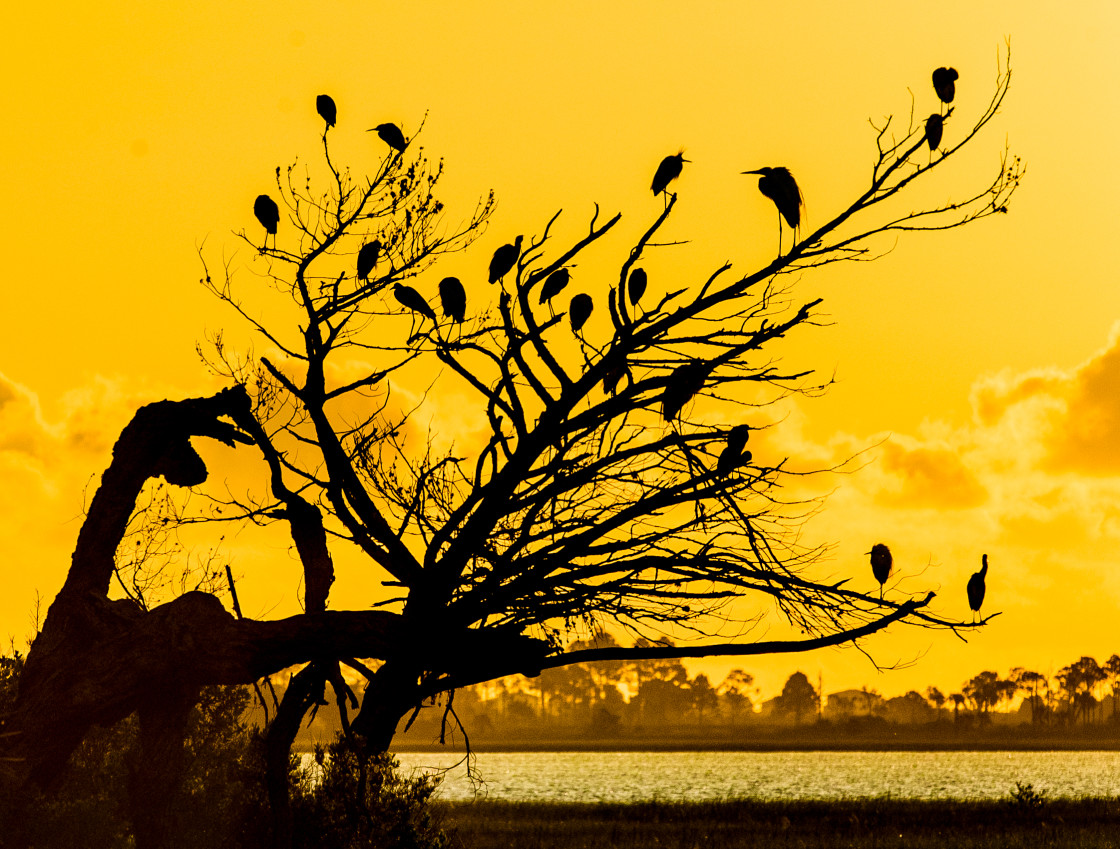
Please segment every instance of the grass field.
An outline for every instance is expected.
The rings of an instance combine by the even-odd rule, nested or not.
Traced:
[[[988,849],[996,847],[1068,847],[1072,849],[1120,848],[1120,799],[1046,800],[1028,791],[1006,801],[968,802],[876,799],[833,802],[778,802],[732,801],[708,803],[569,804],[482,802],[441,805],[440,813],[456,847],[471,849],[584,849],[670,847],[674,849],[733,849],[755,847],[882,849],[886,847]]]

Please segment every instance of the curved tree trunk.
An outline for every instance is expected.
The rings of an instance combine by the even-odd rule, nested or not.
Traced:
[[[231,445],[251,440],[221,417],[243,418],[250,400],[240,385],[207,398],[157,402],[141,408],[121,434],[78,537],[66,581],[50,607],[43,628],[29,651],[13,710],[0,727],[3,792],[16,797],[29,781],[47,789],[57,785],[69,757],[93,725],[110,725],[138,710],[141,728],[141,751],[130,780],[136,841],[139,848],[163,846],[168,820],[165,813],[178,788],[187,718],[202,684],[247,683],[294,664],[341,656],[384,656],[394,642],[400,616],[379,611],[315,612],[271,622],[235,619],[215,596],[191,591],[148,612],[130,601],[107,598],[117,550],[146,480],[161,475],[172,485],[195,486],[206,478],[206,467],[189,442],[192,436],[208,436]],[[314,589],[318,597],[324,596],[331,576],[325,574]]]

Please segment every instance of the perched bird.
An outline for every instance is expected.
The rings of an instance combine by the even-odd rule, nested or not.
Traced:
[[[676,368],[670,375],[662,397],[663,416],[666,421],[672,421],[678,416],[683,408],[703,387],[715,364],[711,362],[701,360],[687,363]]]
[[[925,122],[925,137],[930,150],[933,151],[939,147],[943,134],[943,125],[944,119],[942,115],[934,113],[930,115]]]
[[[568,285],[570,278],[570,274],[567,268],[561,268],[549,275],[542,286],[539,296],[539,304],[543,304],[547,301],[549,301],[558,294]]]
[[[761,174],[758,185],[760,192],[774,202],[779,213],[779,254],[781,251],[781,221],[783,217],[795,233],[800,223],[803,198],[795,179],[786,167],[765,167],[740,173],[747,174]]]
[[[932,72],[932,83],[939,98],[943,103],[948,104],[953,101],[955,94],[955,81],[959,78],[959,74],[954,68],[948,67],[941,67]]]
[[[744,423],[733,428],[728,432],[726,445],[719,457],[717,463],[717,472],[721,475],[726,475],[743,462],[749,462],[753,455],[748,451],[744,451],[745,446],[749,439],[750,427]]]
[[[573,331],[578,333],[591,315],[593,311],[593,300],[589,295],[581,293],[574,296],[570,302],[569,313],[569,317],[571,325]]]
[[[265,229],[267,234],[276,236],[279,219],[279,210],[277,205],[268,195],[261,195],[256,198],[254,205],[254,214]]]
[[[317,96],[316,101],[316,108],[318,113],[324,120],[328,127],[335,127],[337,113],[335,101],[328,95],[322,94]]]
[[[357,260],[357,275],[359,279],[367,280],[377,263],[382,247],[380,240],[375,240],[363,245],[359,252]]]
[[[967,583],[966,589],[969,605],[974,614],[974,621],[983,603],[986,590],[985,578],[988,567],[987,554],[982,554],[982,566],[979,571],[971,575]]]
[[[466,303],[466,296],[464,288],[460,280],[454,277],[447,277],[439,282],[439,292],[444,316],[460,323],[464,322]]]
[[[396,151],[403,152],[407,145],[404,135],[398,126],[392,123],[383,123],[366,131],[377,132],[379,138]]]
[[[419,292],[412,287],[394,283],[393,293],[398,302],[414,312],[418,312],[434,321],[436,317],[435,312]]]
[[[513,244],[506,244],[498,248],[495,252],[489,266],[489,282],[492,284],[502,279],[514,266],[520,255],[523,236],[518,234]]]
[[[628,282],[628,296],[631,304],[635,304],[640,300],[646,289],[647,285],[647,273],[641,268],[636,268],[631,271]]]
[[[869,552],[874,577],[880,584],[880,598],[883,598],[883,587],[890,576],[893,564],[893,557],[887,545],[882,543],[876,543]]]
[[[655,173],[651,186],[652,191],[655,196],[666,191],[668,184],[673,180],[680,176],[684,163],[690,161],[683,158],[683,150],[676,155],[671,155],[664,158],[659,165]]]

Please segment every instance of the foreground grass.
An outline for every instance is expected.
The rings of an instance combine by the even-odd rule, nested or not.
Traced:
[[[831,802],[803,801],[734,801],[703,803],[571,804],[489,802],[447,803],[439,806],[454,846],[464,849],[632,849],[654,847],[678,849],[734,849],[752,847],[883,849],[887,847],[986,849],[997,847],[1068,847],[1072,849],[1120,849],[1120,799],[1046,800],[1029,795],[1018,800],[976,802],[875,799]]]

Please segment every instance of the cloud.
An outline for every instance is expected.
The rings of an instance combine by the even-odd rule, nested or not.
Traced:
[[[977,421],[984,427],[997,427],[1004,422],[1013,421],[1037,431],[1037,455],[1039,468],[1054,473],[1071,473],[1101,477],[1120,475],[1120,327],[1115,325],[1107,344],[1082,364],[1067,370],[1053,369],[1034,371],[1018,375],[1005,373],[978,381],[972,399]]]
[[[886,484],[876,495],[877,502],[884,505],[940,509],[965,509],[982,506],[988,499],[988,492],[960,454],[948,448],[916,447],[908,450],[895,440],[884,444],[879,461],[880,467],[894,482]]]
[[[38,396],[34,393],[0,373],[0,453],[20,455],[27,460],[39,463],[47,460],[54,454],[65,428],[48,424],[44,418]]]

